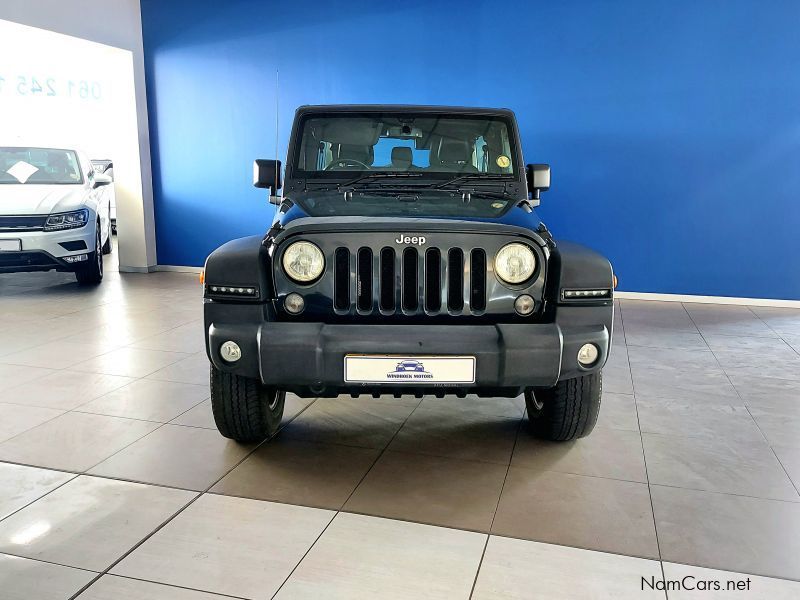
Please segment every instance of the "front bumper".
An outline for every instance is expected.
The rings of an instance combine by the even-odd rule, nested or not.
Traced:
[[[343,393],[436,393],[455,390],[486,395],[517,395],[525,388],[550,387],[563,380],[600,370],[607,359],[612,333],[604,324],[572,324],[568,326],[557,323],[531,324],[455,325],[373,325],[286,322],[226,323],[216,321],[206,307],[207,349],[210,360],[218,369],[257,379],[265,384],[306,396],[334,396]],[[344,358],[346,354],[389,355],[405,358],[429,355],[476,357],[475,383],[454,386],[410,384],[357,384],[344,382]],[[587,342],[595,343],[601,351],[598,360],[591,368],[582,367],[577,360],[578,349]],[[220,346],[228,340],[235,341],[242,350],[242,358],[232,365],[220,357]]]
[[[0,252],[0,272],[45,271],[50,270],[71,271],[75,270],[76,266],[84,263],[69,263],[63,260],[67,257],[90,253],[94,251],[95,233],[94,220],[90,219],[89,223],[81,228],[56,231],[0,231],[0,240],[20,240],[22,250],[18,252]]]

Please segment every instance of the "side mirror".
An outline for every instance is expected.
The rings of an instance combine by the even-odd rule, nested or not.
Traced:
[[[540,192],[549,190],[551,177],[550,165],[546,164],[528,164],[526,167],[526,174],[528,189],[537,205],[540,198]]]
[[[267,188],[271,189],[271,193],[270,202],[274,204],[279,203],[272,199],[277,197],[277,192],[282,188],[281,161],[269,159],[255,159],[253,167],[253,185],[258,188]]]
[[[103,174],[95,174],[93,183],[93,187],[96,188],[107,185],[113,183],[113,179],[107,175]]]

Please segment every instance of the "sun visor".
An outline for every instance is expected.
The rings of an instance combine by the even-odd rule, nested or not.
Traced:
[[[371,119],[345,118],[347,119],[332,119],[325,122],[324,130],[321,132],[320,139],[329,142],[349,145],[370,146],[374,146],[377,142],[383,125]]]

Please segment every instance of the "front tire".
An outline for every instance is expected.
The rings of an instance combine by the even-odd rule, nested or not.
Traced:
[[[89,253],[88,259],[85,263],[78,263],[75,273],[77,281],[80,285],[96,285],[102,282],[104,272],[100,225],[98,221],[96,225],[95,248],[93,252]]]
[[[225,437],[244,443],[259,442],[276,435],[284,412],[285,392],[264,386],[260,381],[221,371],[212,365],[210,376],[212,409],[215,422],[220,433]]]
[[[602,373],[598,372],[558,382],[555,387],[525,392],[525,398],[530,427],[533,435],[540,438],[555,441],[567,441],[586,436],[592,431],[597,421],[601,402],[602,388]]]

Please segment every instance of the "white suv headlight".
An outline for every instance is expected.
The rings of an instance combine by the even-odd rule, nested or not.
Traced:
[[[305,241],[300,241],[292,244],[284,252],[282,261],[284,270],[289,277],[295,281],[302,283],[308,283],[313,281],[320,277],[324,270],[325,264],[323,253],[315,244]]]
[[[63,213],[49,215],[45,223],[44,229],[49,231],[80,228],[86,225],[88,221],[89,213],[88,209],[80,209],[80,210]]]
[[[501,248],[495,257],[494,264],[495,272],[500,279],[506,283],[515,284],[523,283],[532,277],[536,269],[536,256],[532,250],[526,245],[519,243],[511,243]]]

